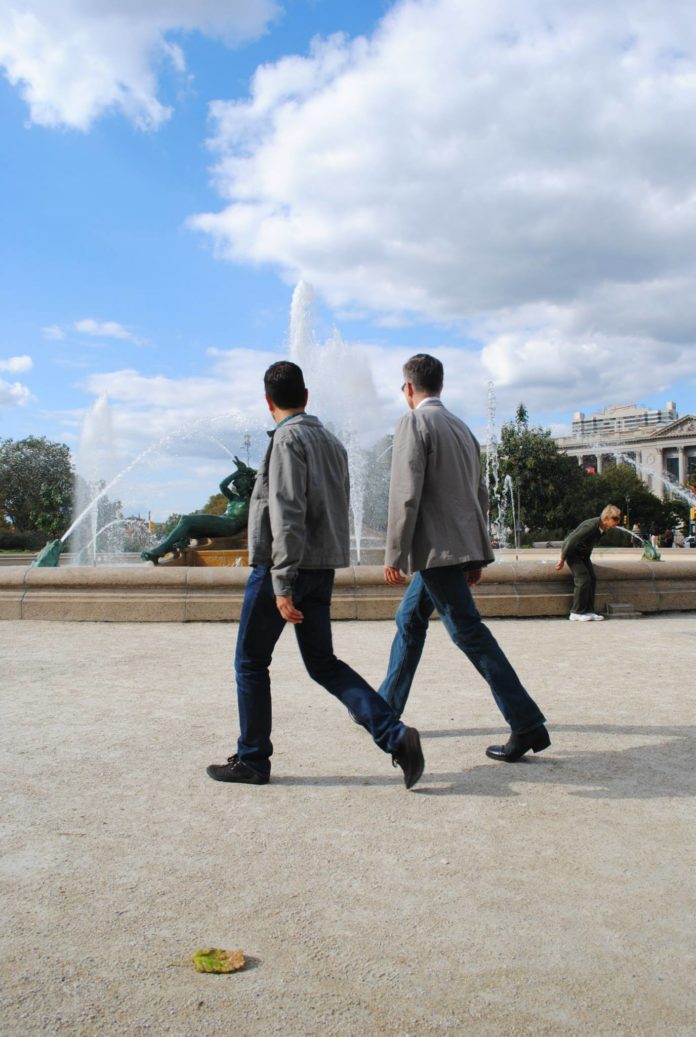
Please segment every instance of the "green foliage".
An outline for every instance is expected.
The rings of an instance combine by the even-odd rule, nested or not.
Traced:
[[[638,524],[643,532],[648,532],[653,528],[661,532],[674,526],[688,515],[688,505],[680,500],[663,501],[650,492],[635,472],[632,466],[623,464],[610,466],[599,476],[587,476],[588,493],[586,498],[588,507],[587,517],[598,515],[606,505],[613,504],[620,508],[623,516],[628,516],[628,527]]]
[[[529,426],[527,409],[520,403],[514,420],[503,425],[498,453],[499,459],[499,490],[507,474],[512,478],[516,507],[519,500],[519,520],[532,531],[524,540],[554,540],[563,538],[584,519],[598,515],[607,504],[616,504],[629,519],[629,525],[639,524],[644,533],[652,528],[662,531],[686,519],[688,512],[687,503],[677,499],[663,501],[650,492],[630,465],[617,465],[607,468],[601,476],[585,472],[575,459],[562,453],[552,438],[550,430]],[[616,545],[628,542],[625,534],[617,533]],[[491,503],[491,519],[496,520],[495,503]],[[506,514],[505,521],[511,525],[511,515]]]
[[[158,541],[167,537],[177,524],[182,517],[180,513],[172,513],[167,519],[160,523],[154,523],[154,533]]]
[[[583,511],[583,473],[576,460],[561,453],[551,436],[550,430],[539,427],[529,427],[526,408],[520,403],[514,420],[503,425],[498,453],[499,459],[499,485],[501,489],[506,475],[512,478],[516,507],[519,500],[519,521],[533,529],[550,529],[566,526],[569,514],[574,517]],[[497,518],[494,502],[491,503],[491,518]]]
[[[28,437],[19,441],[8,439],[0,441],[0,515],[7,518],[16,532],[37,531],[48,537],[55,537],[63,533],[69,524],[73,497],[73,472],[69,448],[64,444],[52,442],[44,437]]]
[[[218,493],[211,496],[201,510],[201,513],[215,515],[223,515],[230,501],[222,493]]]
[[[15,532],[7,530],[0,530],[0,551],[12,553],[33,552],[38,550],[43,547],[46,541],[46,536],[42,533],[34,531],[22,532]]]

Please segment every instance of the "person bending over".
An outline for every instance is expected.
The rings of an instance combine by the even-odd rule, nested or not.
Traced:
[[[574,584],[574,594],[569,620],[574,621],[602,621],[604,617],[595,611],[596,574],[590,558],[593,549],[600,541],[606,530],[618,526],[621,516],[621,510],[612,504],[604,508],[599,517],[587,519],[577,526],[566,538],[562,546],[560,559],[554,567],[560,572],[567,563],[572,572]]]

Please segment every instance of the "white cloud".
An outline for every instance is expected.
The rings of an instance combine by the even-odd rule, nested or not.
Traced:
[[[12,356],[5,360],[0,359],[0,371],[16,373],[25,372],[29,370],[33,367],[33,361],[31,357],[27,355]]]
[[[269,364],[280,358],[278,354],[240,350],[208,350],[212,360],[210,373],[194,377],[174,378],[162,375],[146,376],[131,368],[91,375],[82,382],[82,388],[97,397],[107,395],[112,409],[115,433],[121,445],[120,452],[133,455],[159,440],[164,453],[191,453],[194,447],[201,449],[204,455],[219,456],[221,448],[212,437],[221,440],[227,449],[237,450],[247,427],[257,428],[260,434],[269,423],[263,396],[263,373]]]
[[[0,378],[0,406],[24,406],[33,399],[31,392],[27,387],[18,382],[10,383]]]
[[[157,76],[163,62],[168,60],[181,75],[186,70],[183,47],[167,38],[168,34],[196,31],[233,45],[260,35],[279,10],[274,0],[128,0],[5,0],[0,9],[0,61],[10,82],[18,86],[29,107],[32,122],[46,126],[67,126],[85,131],[103,112],[118,109],[141,128],[156,129],[172,111],[157,98]]]
[[[98,321],[91,318],[85,318],[75,322],[74,326],[77,331],[83,334],[98,337],[135,341],[134,336],[125,328],[119,323],[112,321]]]
[[[45,338],[52,340],[61,340],[65,338],[65,332],[60,326],[56,325],[42,327],[42,332]]]
[[[215,183],[227,203],[222,211],[197,215],[190,223],[213,238],[218,255],[235,261],[273,264],[290,280],[305,276],[335,308],[370,309],[384,324],[415,316],[462,329],[486,346],[475,366],[513,391],[525,391],[531,404],[569,408],[572,401],[639,397],[674,379],[674,364],[687,378],[695,374],[696,280],[696,22],[688,0],[657,6],[650,0],[634,0],[630,7],[593,0],[499,0],[467,5],[458,0],[407,0],[390,11],[370,40],[335,37],[315,43],[308,57],[287,57],[257,70],[248,100],[213,104]]]

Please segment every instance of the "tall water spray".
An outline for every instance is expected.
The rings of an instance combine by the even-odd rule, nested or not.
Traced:
[[[73,519],[80,517],[99,494],[104,481],[114,475],[114,442],[111,413],[107,397],[103,394],[95,401],[86,414],[76,455]],[[98,523],[98,510],[94,506],[86,513],[84,522],[73,523],[73,531],[71,545],[74,560],[80,559],[80,564],[94,564]]]
[[[366,448],[374,443],[383,430],[383,419],[380,413],[380,404],[367,358],[360,351],[348,346],[336,328],[324,343],[319,344],[315,338],[314,291],[308,283],[300,281],[294,290],[290,313],[289,358],[302,367],[310,394],[309,411],[317,415],[340,438],[347,450],[351,485],[351,503],[356,553],[359,562],[365,503],[367,464]]]

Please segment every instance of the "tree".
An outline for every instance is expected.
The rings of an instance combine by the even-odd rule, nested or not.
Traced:
[[[501,431],[501,440],[498,450],[498,490],[500,496],[506,475],[510,476],[519,521],[535,530],[548,530],[567,527],[583,509],[583,473],[576,460],[560,452],[548,429],[529,427],[526,407],[520,403],[514,420],[503,425]],[[497,518],[498,503],[491,500],[491,518]]]
[[[216,493],[211,496],[201,510],[201,513],[213,515],[223,515],[230,501],[221,493]]]
[[[73,498],[73,470],[68,445],[50,441],[44,437],[28,437],[19,441],[8,439],[0,441],[0,512],[18,532],[38,531],[51,538],[62,534],[69,525]]]
[[[154,523],[154,533],[158,540],[165,538],[175,527],[182,517],[180,513],[172,513],[167,519],[160,523]]]

